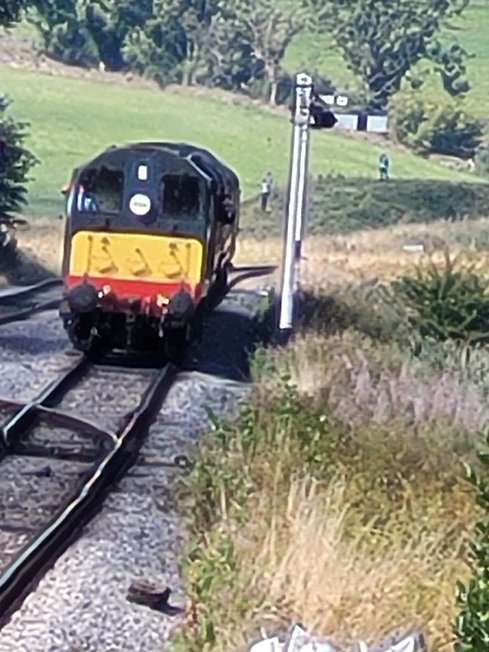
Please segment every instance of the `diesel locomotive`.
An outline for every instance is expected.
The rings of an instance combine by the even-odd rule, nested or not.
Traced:
[[[182,347],[200,332],[205,314],[225,291],[239,227],[240,184],[237,175],[209,151],[183,143],[159,142],[138,142],[109,148],[73,172],[71,180],[65,190],[65,229],[62,268],[65,289],[59,313],[73,346],[87,353],[106,347],[128,351],[153,350],[170,354]]]

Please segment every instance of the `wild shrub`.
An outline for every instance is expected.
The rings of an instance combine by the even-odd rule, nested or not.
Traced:
[[[473,467],[467,466],[468,479],[475,488],[477,493],[477,502],[483,510],[483,515],[477,523],[475,529],[475,537],[470,547],[470,557],[472,572],[472,577],[466,585],[458,583],[458,604],[460,611],[455,627],[455,633],[457,641],[455,648],[457,652],[486,652],[489,646],[489,476],[487,472],[489,465],[489,450],[487,449],[478,453],[479,459],[485,472],[477,472]],[[485,440],[489,443],[489,432]]]
[[[27,202],[26,197],[27,193],[26,184],[29,180],[29,173],[31,169],[39,161],[25,148],[25,140],[28,135],[26,131],[28,123],[15,120],[8,112],[11,102],[7,96],[0,96],[0,218],[5,216],[12,212],[19,211]]]
[[[410,323],[415,327],[422,337],[430,337],[440,340],[455,339],[473,344],[489,342],[489,282],[469,265],[462,265],[460,257],[452,259],[446,249],[444,259],[444,264],[441,268],[433,261],[425,268],[418,266],[414,276],[404,276],[392,283],[392,289],[396,297],[404,306],[407,311]]]
[[[397,94],[391,103],[391,127],[399,141],[419,153],[424,154],[436,153],[465,159],[473,157],[482,140],[483,126],[481,122],[462,108],[453,103],[447,103],[443,101],[427,99],[415,92],[402,92]]]

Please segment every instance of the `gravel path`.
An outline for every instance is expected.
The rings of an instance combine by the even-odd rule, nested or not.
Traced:
[[[185,453],[188,445],[209,428],[206,405],[219,415],[233,416],[239,401],[245,398],[249,389],[249,368],[246,350],[252,346],[253,332],[250,319],[249,304],[244,305],[241,298],[227,302],[227,306],[209,319],[203,344],[193,351],[189,370],[180,374],[150,432],[137,464],[106,500],[104,509],[87,527],[82,538],[73,544],[41,581],[35,593],[31,594],[0,633],[0,652],[159,652],[170,649],[169,636],[178,620],[127,601],[126,594],[132,579],[143,578],[160,581],[172,589],[172,603],[183,605],[184,593],[179,567],[183,538],[180,520],[172,504],[170,486],[179,470],[172,463],[174,457]],[[25,374],[23,382],[17,381],[17,392],[32,392],[43,353],[41,345],[36,353],[30,348],[30,355],[17,351],[20,335],[14,333],[5,339],[4,329],[0,328],[0,372],[4,367],[4,350],[1,343],[8,341],[11,353],[10,364],[17,366],[21,357],[24,365],[31,361],[33,375]],[[70,359],[60,352],[66,345],[54,320],[48,317],[45,323],[48,350],[53,345],[51,372]],[[96,401],[90,418],[106,419],[102,401]],[[111,398],[122,401],[110,389]],[[0,384],[0,393],[8,394]]]

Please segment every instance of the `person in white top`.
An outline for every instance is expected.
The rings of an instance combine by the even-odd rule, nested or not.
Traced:
[[[267,211],[268,203],[270,197],[271,191],[271,183],[267,178],[263,178],[261,185],[261,210],[265,212]]]

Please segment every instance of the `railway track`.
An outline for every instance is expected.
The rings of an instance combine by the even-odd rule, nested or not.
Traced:
[[[0,291],[0,325],[29,318],[35,313],[57,308],[61,300],[61,296],[62,280],[56,278],[46,280],[31,286],[15,287],[9,287]]]
[[[3,423],[0,433],[0,512],[4,516],[0,520],[0,628],[4,625],[44,574],[79,535],[82,529],[100,509],[110,489],[134,463],[149,427],[158,413],[178,371],[172,364],[156,369],[136,369],[122,366],[124,361],[112,360],[110,364],[98,364],[81,357],[35,399],[27,404],[8,399],[0,399],[0,418]],[[104,387],[106,392],[102,399],[108,406],[97,423],[90,419],[90,408],[82,387]],[[133,392],[135,406],[131,408],[122,396]],[[35,495],[35,511],[25,507]],[[114,404],[125,408],[114,413]]]

